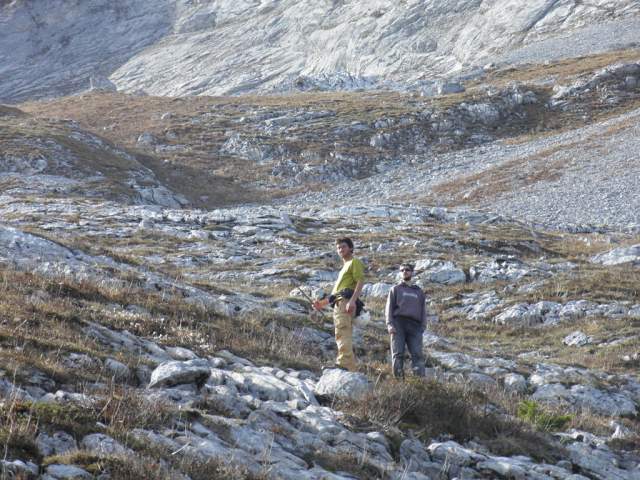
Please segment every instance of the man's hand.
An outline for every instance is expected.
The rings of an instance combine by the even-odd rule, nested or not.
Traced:
[[[329,302],[328,299],[324,299],[320,300],[315,300],[312,305],[315,310],[319,311],[323,309]]]
[[[390,335],[394,335],[396,333],[396,329],[392,325],[388,325],[387,330],[388,328],[388,332]]]
[[[352,302],[350,299],[345,306],[346,312],[353,316],[354,312],[355,314],[356,308],[355,302]]]

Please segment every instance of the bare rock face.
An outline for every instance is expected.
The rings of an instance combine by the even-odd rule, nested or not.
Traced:
[[[109,77],[118,89],[130,92],[143,91],[154,95],[233,94],[253,91],[368,88],[424,80],[424,71],[433,77],[467,72],[523,47],[572,33],[576,42],[559,41],[542,50],[542,55],[577,55],[570,49],[581,41],[598,52],[633,40],[634,23],[619,27],[617,22],[639,21],[640,7],[634,0],[620,0],[613,6],[606,0],[585,3],[574,0],[534,0],[429,2],[425,0],[362,2],[319,2],[310,0],[193,2],[185,0],[124,1],[90,0],[78,3],[59,0],[44,3],[17,0],[0,5],[0,100],[14,100],[72,93],[86,89],[91,77]],[[521,55],[512,61],[526,61],[528,57]],[[443,88],[441,94],[462,89]],[[533,58],[539,51],[526,53]]]
[[[0,75],[3,79],[0,89],[0,98],[16,99],[66,94],[88,89],[91,76],[108,76],[114,69],[143,49],[171,31],[172,1],[104,1],[68,2],[64,0],[56,0],[46,3],[19,1],[3,2],[0,8]]]

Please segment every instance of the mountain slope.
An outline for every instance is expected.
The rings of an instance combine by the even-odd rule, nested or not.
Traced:
[[[588,45],[591,53],[638,42],[640,5],[632,0],[583,2],[574,0],[496,1],[460,0],[452,2],[430,2],[425,0],[360,2],[330,1],[216,1],[200,2],[160,0],[134,2],[94,0],[79,3],[61,0],[46,3],[16,0],[0,5],[0,76],[5,79],[0,86],[0,100],[5,101],[72,93],[87,87],[91,76],[109,76],[119,89],[129,92],[141,90],[154,95],[224,94],[304,88],[347,88],[404,84],[454,73],[464,73],[502,57],[516,63],[541,55],[536,49],[509,57],[517,49],[551,39],[552,45],[545,44],[543,55],[576,55],[576,44]],[[562,41],[564,35],[572,35],[570,42]]]

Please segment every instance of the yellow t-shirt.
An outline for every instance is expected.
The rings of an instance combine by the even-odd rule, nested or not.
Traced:
[[[364,281],[364,264],[359,260],[353,257],[352,259],[344,263],[332,292],[333,295],[346,288],[354,290],[358,281]]]

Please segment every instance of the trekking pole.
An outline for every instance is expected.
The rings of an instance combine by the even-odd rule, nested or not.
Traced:
[[[323,320],[327,320],[323,312],[319,310],[315,310],[313,307],[313,299],[299,286],[298,285],[297,289],[310,303],[312,307],[312,311],[314,311],[318,312],[321,316]]]

